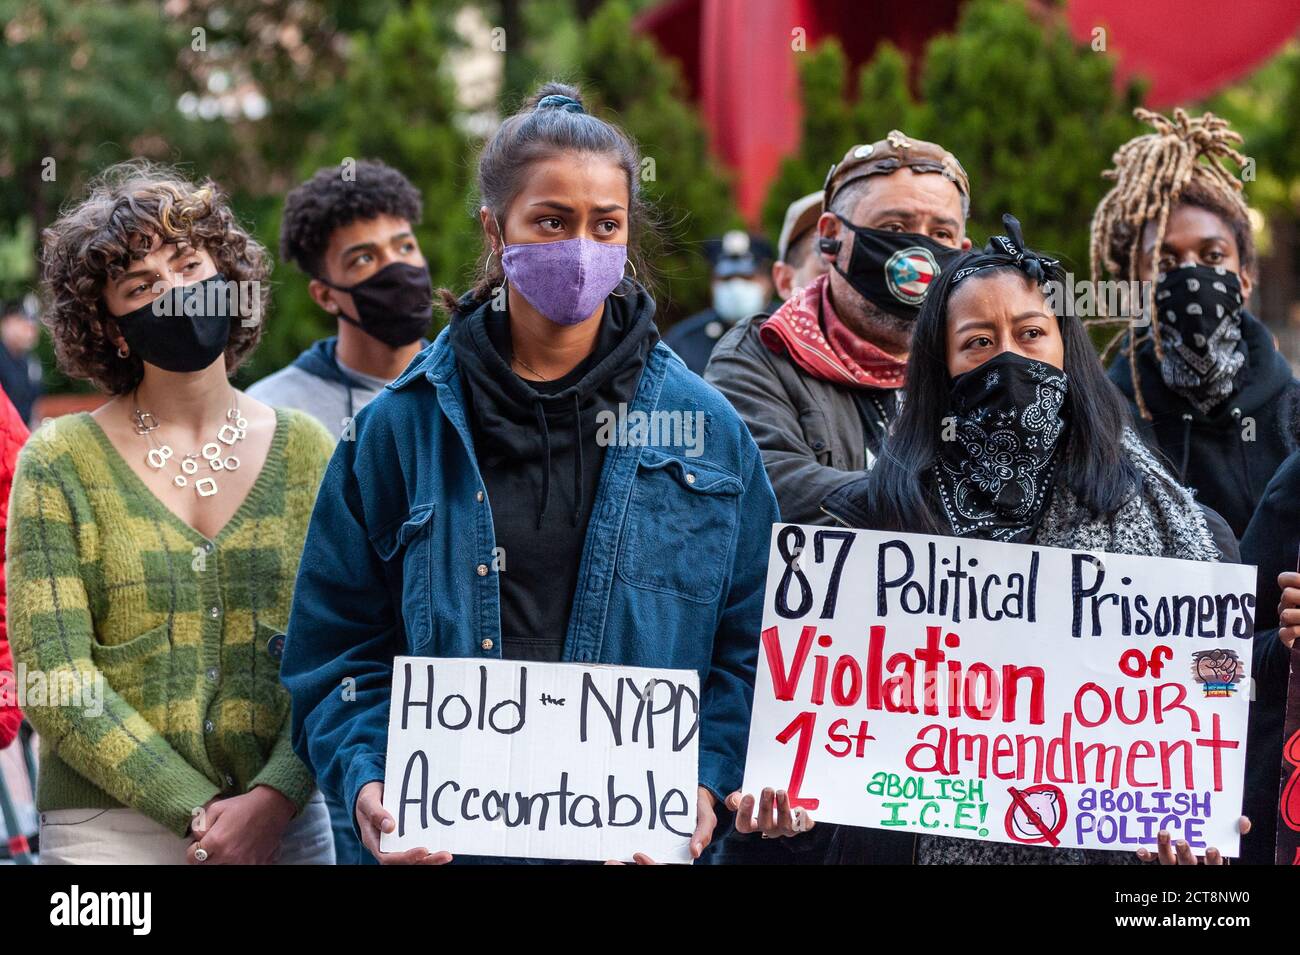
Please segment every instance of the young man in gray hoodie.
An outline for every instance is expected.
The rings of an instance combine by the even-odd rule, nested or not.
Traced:
[[[422,216],[421,194],[403,175],[379,161],[347,161],[339,166],[323,168],[287,196],[281,230],[280,254],[311,278],[308,288],[314,302],[337,321],[337,335],[315,342],[289,366],[255,383],[247,393],[269,405],[303,410],[320,420],[337,438],[349,439],[354,415],[404,369],[426,343],[423,338],[432,317],[432,290],[428,270],[413,229]]]

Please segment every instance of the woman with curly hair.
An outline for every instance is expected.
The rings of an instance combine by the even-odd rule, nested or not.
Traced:
[[[40,699],[27,694],[27,715],[43,739],[36,805],[41,811],[41,859],[47,863],[196,863],[333,862],[329,817],[309,771],[291,750],[288,695],[279,682],[279,662],[294,579],[312,505],[333,444],[321,425],[299,412],[274,410],[233,389],[229,377],[259,342],[268,255],[240,226],[214,183],[193,184],[172,171],[137,162],[112,167],[42,237],[46,318],[63,372],[93,382],[112,397],[97,411],[56,419],[35,432],[19,459],[11,503],[9,533],[9,626],[15,657],[45,688]]]

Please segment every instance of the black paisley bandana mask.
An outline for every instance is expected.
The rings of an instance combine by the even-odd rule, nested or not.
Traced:
[[[1163,274],[1156,288],[1155,307],[1163,348],[1160,372],[1165,384],[1204,414],[1230,397],[1235,389],[1235,378],[1246,361],[1241,330],[1242,293],[1238,275],[1221,266],[1188,265]]]
[[[1062,410],[1067,392],[1067,374],[1051,365],[1007,351],[952,379],[951,403],[933,472],[942,508],[954,535],[1001,541],[1023,542],[1032,535],[1051,493],[1058,460],[1057,450],[1067,425]]]

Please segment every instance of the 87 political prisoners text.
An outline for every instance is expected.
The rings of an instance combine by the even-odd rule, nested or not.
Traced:
[[[895,540],[880,543],[876,559],[876,614],[883,620],[895,609],[905,614],[945,617],[956,623],[969,620],[1037,622],[1040,553],[1033,549],[1022,572],[980,573],[978,558],[964,558],[961,544],[955,544],[947,556],[940,556],[936,542],[925,544],[922,567],[908,542]],[[1092,554],[1075,553],[1071,555],[1072,636],[1101,635],[1164,637],[1178,635],[1216,640],[1230,635],[1241,640],[1252,636],[1255,595],[1250,592],[1202,595],[1172,594],[1153,598],[1143,593],[1102,592],[1108,575],[1101,560]],[[800,619],[814,607],[813,590],[801,566],[805,537],[803,529],[791,524],[780,532],[776,546],[786,566],[776,594],[774,612],[786,619]],[[846,531],[824,530],[814,533],[814,561],[828,560],[826,542],[839,541],[820,618],[833,618],[842,571],[856,536]],[[1124,575],[1119,581],[1123,588],[1134,587],[1133,579]]]

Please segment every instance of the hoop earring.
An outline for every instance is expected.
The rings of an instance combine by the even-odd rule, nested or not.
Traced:
[[[130,354],[129,346],[124,345],[117,348],[117,354],[119,358],[124,359],[128,358]]]
[[[626,264],[631,266],[633,273],[631,278],[637,281],[637,275],[635,265],[631,259],[627,259]],[[627,293],[619,293],[616,291],[612,291],[611,295],[622,298],[626,297]],[[619,284],[620,285],[629,278],[625,273]]]

